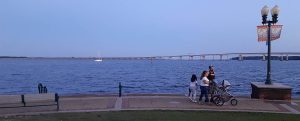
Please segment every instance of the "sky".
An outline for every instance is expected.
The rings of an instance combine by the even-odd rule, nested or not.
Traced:
[[[243,52],[267,52],[267,47],[265,43],[257,42],[257,37],[256,26],[261,25],[261,8],[266,4],[270,9],[277,4],[281,8],[278,24],[284,24],[280,39],[272,42],[272,52],[300,52],[300,0],[182,0],[0,0],[0,56],[60,57],[83,57],[100,56],[104,57],[127,56],[153,56],[195,54],[220,53]]]

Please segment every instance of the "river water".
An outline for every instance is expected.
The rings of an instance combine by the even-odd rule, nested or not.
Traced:
[[[235,61],[218,61],[182,60],[105,60],[102,62],[95,62],[90,59],[39,59],[28,58],[18,59],[9,58],[5,59],[0,59],[0,94],[14,94],[37,93],[37,86],[39,82],[47,86],[49,92],[56,92],[63,95],[76,94],[117,94],[119,81],[123,85],[128,87],[123,89],[124,93],[131,94],[156,93],[186,94],[191,75],[195,74],[199,77],[201,72],[208,69],[210,64],[215,65],[216,81],[228,80],[232,85],[230,91],[235,95],[251,95],[251,89],[250,82],[255,81],[259,81],[264,82],[266,75],[266,61],[255,60]],[[272,61],[272,78],[273,82],[279,82],[293,87],[292,94],[293,98],[300,98],[300,61]]]

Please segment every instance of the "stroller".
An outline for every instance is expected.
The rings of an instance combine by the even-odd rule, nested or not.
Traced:
[[[234,106],[236,106],[238,102],[238,100],[232,95],[227,91],[230,89],[231,85],[228,80],[223,80],[221,85],[219,85],[214,82],[213,81],[212,88],[213,91],[212,95],[212,99],[213,103],[217,105],[217,106],[221,106],[226,102],[230,101],[230,104]]]

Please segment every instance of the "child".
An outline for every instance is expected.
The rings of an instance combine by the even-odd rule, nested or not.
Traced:
[[[189,87],[190,95],[189,93],[189,98],[190,98],[192,102],[197,102],[196,99],[197,84],[197,78],[195,74],[193,74],[191,78],[191,81]]]

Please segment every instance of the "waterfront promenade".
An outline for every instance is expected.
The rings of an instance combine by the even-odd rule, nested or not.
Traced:
[[[279,113],[283,113],[300,114],[300,100],[292,100],[291,102],[283,101],[272,101],[256,99],[251,99],[247,97],[239,97],[237,98],[239,102],[237,106],[232,106],[226,103],[223,106],[219,107],[212,104],[204,104],[192,103],[187,97],[180,95],[150,95],[130,95],[122,97],[110,96],[89,95],[67,96],[62,96],[60,99],[60,110],[56,111],[56,106],[34,107],[10,108],[5,108],[0,110],[0,116],[19,115],[31,115],[47,113],[54,113],[77,112],[86,112],[109,111],[113,111],[136,110],[192,110],[215,111],[225,111],[248,112],[260,112]]]

